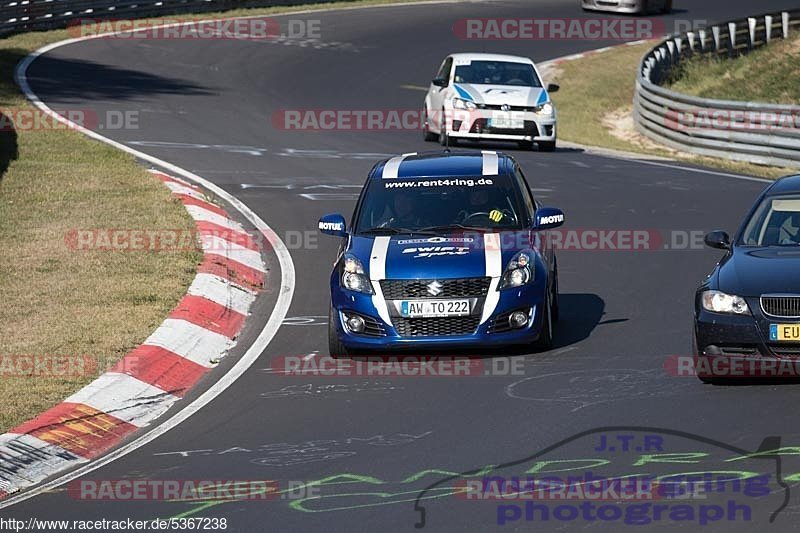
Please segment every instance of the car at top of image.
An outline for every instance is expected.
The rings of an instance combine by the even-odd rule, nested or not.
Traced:
[[[696,292],[695,306],[694,343],[697,357],[711,361],[715,358],[724,358],[725,365],[731,365],[734,359],[756,359],[760,361],[798,358],[800,354],[800,175],[782,178],[771,185],[760,195],[733,239],[723,231],[714,231],[706,235],[705,241],[708,246],[727,252]],[[718,376],[697,374],[704,381],[719,381]]]
[[[551,84],[545,89],[540,73],[531,59],[517,56],[476,53],[456,53],[446,57],[432,80],[424,101],[423,135],[426,141],[437,141],[446,146],[454,146],[460,140],[485,141],[510,141],[528,150],[536,143],[541,151],[555,151],[557,139],[557,113],[548,93],[558,91],[558,85]]]
[[[670,13],[672,10],[673,0],[581,0],[581,7],[585,10],[607,11],[624,13],[639,14],[646,14],[655,11],[662,13]]]
[[[340,214],[325,215],[319,222],[320,231],[343,238],[330,280],[331,300],[329,327],[330,354],[334,356],[399,348],[457,348],[534,344],[538,350],[551,347],[554,322],[558,316],[558,273],[555,253],[549,245],[549,230],[564,224],[563,211],[542,206],[534,197],[516,160],[496,152],[444,152],[399,155],[373,166],[356,206],[349,226]]]

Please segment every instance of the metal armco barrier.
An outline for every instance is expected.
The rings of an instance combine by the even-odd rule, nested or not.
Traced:
[[[697,54],[716,55],[720,57],[735,57],[776,39],[785,38],[800,25],[800,10],[756,16],[717,25],[707,29],[671,36],[649,51],[641,61],[636,82],[633,117],[638,130],[655,141],[675,149],[699,155],[766,165],[800,168],[800,106],[699,98],[672,91],[660,86],[668,77],[672,68],[684,59]]]
[[[112,1],[96,0],[28,0],[18,1],[0,0],[0,36],[24,31],[52,29],[65,27],[72,21],[84,19],[130,19],[188,13],[197,13],[228,10],[238,8],[265,7],[280,5],[308,4],[308,0],[148,0],[141,1],[123,0]]]

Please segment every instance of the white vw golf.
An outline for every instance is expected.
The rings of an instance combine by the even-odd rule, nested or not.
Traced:
[[[438,140],[443,145],[455,145],[458,140],[471,140],[514,141],[524,148],[532,148],[535,142],[541,151],[553,151],[556,146],[556,111],[548,93],[558,91],[558,85],[551,84],[545,89],[540,75],[533,61],[525,57],[478,53],[459,53],[446,56],[425,97],[423,131],[426,142]]]

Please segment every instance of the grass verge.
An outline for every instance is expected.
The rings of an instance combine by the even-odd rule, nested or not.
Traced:
[[[0,256],[0,397],[5,399],[0,416],[0,434],[52,406],[86,384],[144,340],[155,329],[185,293],[202,256],[200,251],[148,252],[73,251],[65,244],[65,237],[72,229],[96,229],[193,230],[194,224],[180,203],[130,156],[71,130],[33,130],[0,131],[0,247],[5,251]],[[12,80],[16,64],[29,53],[48,44],[75,36],[64,29],[20,34],[0,40],[0,111],[32,110]],[[96,362],[94,372],[75,376],[17,375],[19,355],[41,357],[54,356],[87,357]],[[412,3],[419,0],[361,0],[186,15],[148,19],[152,22],[217,18],[394,3]]]
[[[553,95],[559,114],[559,137],[564,140],[594,146],[665,157],[731,172],[774,179],[781,176],[798,172],[790,169],[784,169],[696,156],[662,147],[635,131],[631,116],[636,74],[640,59],[653,44],[615,47],[607,51],[571,61],[563,62],[554,72],[555,78],[561,86],[561,90]]]
[[[680,69],[675,72],[675,81],[669,86],[672,90],[705,98],[754,101],[779,104],[800,104],[800,32],[786,40],[776,40],[767,46],[735,59],[723,59],[710,56],[697,56],[680,64]]]

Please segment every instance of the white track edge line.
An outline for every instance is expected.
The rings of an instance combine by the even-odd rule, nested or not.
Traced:
[[[16,495],[11,495],[0,503],[0,509],[6,508],[41,494],[104,466],[140,448],[176,427],[204,407],[227,389],[252,366],[274,337],[286,316],[295,291],[295,270],[290,253],[281,239],[267,224],[244,203],[210,181],[178,166],[137,150],[68,121],[50,109],[31,89],[26,76],[28,67],[41,55],[59,47],[86,39],[70,39],[45,46],[28,55],[15,69],[15,81],[28,100],[46,114],[94,139],[105,143],[143,160],[167,170],[202,186],[227,202],[265,235],[278,259],[281,272],[281,285],[274,309],[262,331],[233,367],[208,389],[192,402],[174,415],[138,438],[92,462],[76,469],[51,481]]]

